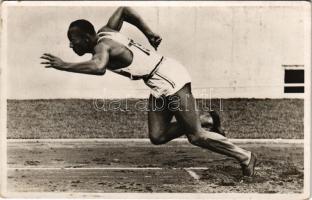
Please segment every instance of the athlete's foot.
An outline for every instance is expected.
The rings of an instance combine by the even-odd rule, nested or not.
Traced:
[[[203,114],[205,115],[200,115],[200,121],[203,128],[211,129],[213,126],[213,120],[210,114]]]
[[[251,153],[251,155],[249,163],[247,165],[243,164],[241,164],[243,176],[247,176],[250,177],[254,175],[255,173],[255,168],[257,159],[255,155],[256,154]]]
[[[217,112],[215,111],[211,111],[210,110],[209,115],[204,115],[200,116],[200,118],[201,124],[203,128],[207,128],[210,131],[218,133],[224,136],[225,136],[225,134],[223,130],[221,128],[221,121],[219,116]]]

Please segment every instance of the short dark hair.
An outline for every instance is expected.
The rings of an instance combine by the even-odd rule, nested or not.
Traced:
[[[96,33],[96,32],[93,25],[88,21],[84,19],[80,19],[75,21],[74,21],[70,23],[69,29],[73,27],[77,27],[85,33],[92,34],[90,35],[95,35]]]

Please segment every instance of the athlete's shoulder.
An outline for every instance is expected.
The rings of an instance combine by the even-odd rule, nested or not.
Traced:
[[[111,46],[109,45],[110,44],[104,41],[100,41],[100,43],[99,41],[95,47],[94,46],[94,51],[97,53],[106,52],[110,50],[111,48]]]
[[[106,26],[105,26],[101,28],[100,28],[97,33],[98,34],[102,33],[103,32],[117,32],[117,31]]]
[[[111,38],[109,36],[113,33],[117,33],[116,31],[107,27],[101,27],[103,28],[99,29],[97,33],[98,37],[97,46],[106,46],[104,45],[109,46],[110,44]]]

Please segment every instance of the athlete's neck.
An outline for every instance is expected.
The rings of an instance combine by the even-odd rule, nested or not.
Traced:
[[[93,48],[91,48],[91,52],[89,53],[92,53],[94,56],[95,52],[95,49],[94,51],[96,44],[97,46],[97,44],[99,37],[98,35],[97,35],[93,37],[92,36],[91,41]]]

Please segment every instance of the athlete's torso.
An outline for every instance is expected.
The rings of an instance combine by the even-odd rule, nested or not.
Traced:
[[[109,62],[107,68],[112,71],[119,74],[126,76],[132,79],[138,79],[142,78],[150,73],[160,61],[162,57],[154,51],[152,51],[135,42],[131,39],[125,36],[118,32],[99,32],[98,35],[99,36],[98,43],[103,42],[110,46],[109,57]]]

